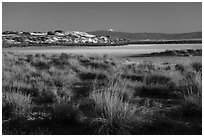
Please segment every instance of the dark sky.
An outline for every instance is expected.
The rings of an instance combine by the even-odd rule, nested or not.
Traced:
[[[97,3],[89,3],[91,2],[84,3],[80,2],[76,3],[65,2],[67,3],[57,2],[50,3],[32,2],[23,3],[21,2],[14,3],[8,2],[9,3],[3,2],[2,7],[2,26],[3,31],[9,30],[18,31],[44,31],[46,32],[50,30],[53,31],[57,29],[68,31],[72,31],[76,30],[89,32],[88,31],[102,30],[111,28],[116,31],[131,32],[152,32],[173,33],[177,33],[198,31],[202,31],[202,3],[200,2],[195,3],[191,2],[181,3],[174,2],[174,3],[167,2],[161,3],[156,2],[152,3],[141,3],[137,2],[129,3]]]

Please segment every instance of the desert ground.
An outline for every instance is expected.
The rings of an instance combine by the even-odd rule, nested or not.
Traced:
[[[100,47],[96,46],[86,47],[87,46],[81,47],[83,46],[78,47],[68,46],[69,47],[63,46],[54,46],[48,47],[44,46],[40,47],[19,47],[7,48],[3,48],[3,51],[9,52],[9,51],[13,52],[13,51],[17,52],[30,53],[69,53],[78,54],[97,55],[102,55],[106,54],[112,56],[127,56],[140,54],[144,54],[154,52],[158,52],[166,50],[183,49],[200,49],[202,48],[202,44],[155,44],[143,45],[145,44],[138,45],[140,44],[136,45],[132,44],[134,45],[116,46],[106,46]]]
[[[67,135],[72,135],[79,134],[83,135],[92,134],[119,135],[123,134],[142,135],[202,135],[202,56],[193,56],[181,57],[175,56],[143,57],[128,57],[131,55],[135,55],[157,51],[163,51],[167,49],[186,49],[190,48],[201,49],[201,44],[189,45],[181,45],[165,45],[133,46],[109,47],[59,47],[51,47],[9,48],[3,49],[2,62],[2,119],[2,130],[3,134],[23,134],[56,135],[60,134]]]

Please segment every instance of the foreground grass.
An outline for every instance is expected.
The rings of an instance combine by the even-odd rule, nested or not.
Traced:
[[[201,70],[202,66],[201,62],[192,61],[176,64],[177,62],[168,61],[168,59],[160,61],[156,60],[144,61],[139,61],[132,59],[128,63],[126,59],[116,59],[105,56],[101,57],[91,57],[79,55],[58,54],[54,55],[35,54],[31,55],[20,55],[12,53],[3,53],[2,101],[3,123],[3,134],[100,134],[195,134],[201,134],[202,125],[202,72]],[[194,58],[185,57],[185,60]]]

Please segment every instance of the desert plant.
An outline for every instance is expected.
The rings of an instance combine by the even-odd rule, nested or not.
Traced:
[[[36,104],[43,104],[41,103],[45,104],[48,104],[53,103],[56,99],[58,95],[57,96],[57,92],[54,87],[52,87],[45,84],[47,83],[43,82],[39,81],[41,82],[37,82],[36,84],[38,93],[37,92],[37,96],[34,97],[33,100]]]
[[[73,102],[69,96],[60,97],[58,96],[56,100],[51,106],[50,108],[51,120],[62,123],[68,124],[69,121],[70,122],[74,122],[76,121],[77,111],[77,105]],[[70,124],[72,123],[69,123]]]
[[[177,70],[183,72],[184,72],[185,69],[183,65],[181,64],[176,64],[175,66],[175,70]]]
[[[92,80],[97,79],[102,80],[107,79],[107,76],[106,75],[102,73],[92,72],[83,72],[79,73],[79,76],[81,80]]]
[[[4,92],[3,95],[2,107],[3,119],[8,119],[12,118],[16,119],[18,118],[22,118],[26,119],[30,114],[32,109],[32,101],[30,96],[29,95],[25,95],[19,92]]]
[[[96,129],[96,134],[121,134],[120,130],[121,131],[126,134],[131,134],[131,132],[137,132],[145,120],[145,117],[148,112],[150,115],[150,109],[148,109],[143,106],[138,106],[135,104],[131,104],[127,101],[124,102],[124,97],[122,93],[125,91],[122,91],[121,87],[118,87],[117,83],[112,82],[107,87],[100,90],[94,90],[90,96],[91,99],[95,101],[94,109],[95,117],[91,120],[90,124],[92,128]]]
[[[144,85],[138,88],[138,86],[136,92],[135,91],[135,96],[139,95],[141,97],[158,98],[156,99],[171,99],[169,98],[173,99],[178,98],[174,92],[172,91],[171,90],[169,86],[168,85],[154,84],[156,85],[149,84],[151,85]]]
[[[185,84],[179,88],[180,91],[176,93],[181,97],[181,98],[183,101],[182,106],[183,106],[182,110],[183,115],[189,115],[187,116],[197,115],[201,116],[202,112],[202,85],[201,74],[197,74],[195,78],[191,81]]]
[[[36,67],[34,68],[43,69],[49,69],[50,65],[49,67],[49,64],[46,63],[41,61],[36,61],[38,62],[33,62],[32,65]]]
[[[147,85],[152,84],[160,84],[165,85],[171,81],[171,78],[167,76],[160,74],[149,74],[148,76],[147,74],[145,81],[146,79],[146,84],[149,84]]]
[[[184,92],[184,97],[185,101],[191,104],[194,104],[199,111],[202,111],[202,82],[201,75],[199,74],[197,74],[193,82],[194,83],[187,86],[186,84],[187,88],[187,92],[185,94]]]
[[[151,70],[155,70],[155,65],[151,62],[144,61],[144,62],[139,64],[137,67],[141,69],[148,70],[146,71]]]
[[[191,64],[191,66],[194,70],[198,72],[201,71],[202,71],[202,63],[196,62],[195,62]]]

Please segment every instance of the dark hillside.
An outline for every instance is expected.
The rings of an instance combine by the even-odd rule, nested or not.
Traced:
[[[91,34],[101,36],[108,36],[120,38],[124,38],[132,40],[138,40],[151,39],[149,40],[154,39],[152,40],[159,39],[172,40],[172,39],[176,40],[174,39],[202,39],[202,32],[198,32],[184,33],[171,34],[159,33],[132,33],[124,32],[108,31],[103,30],[99,31],[89,32]]]

